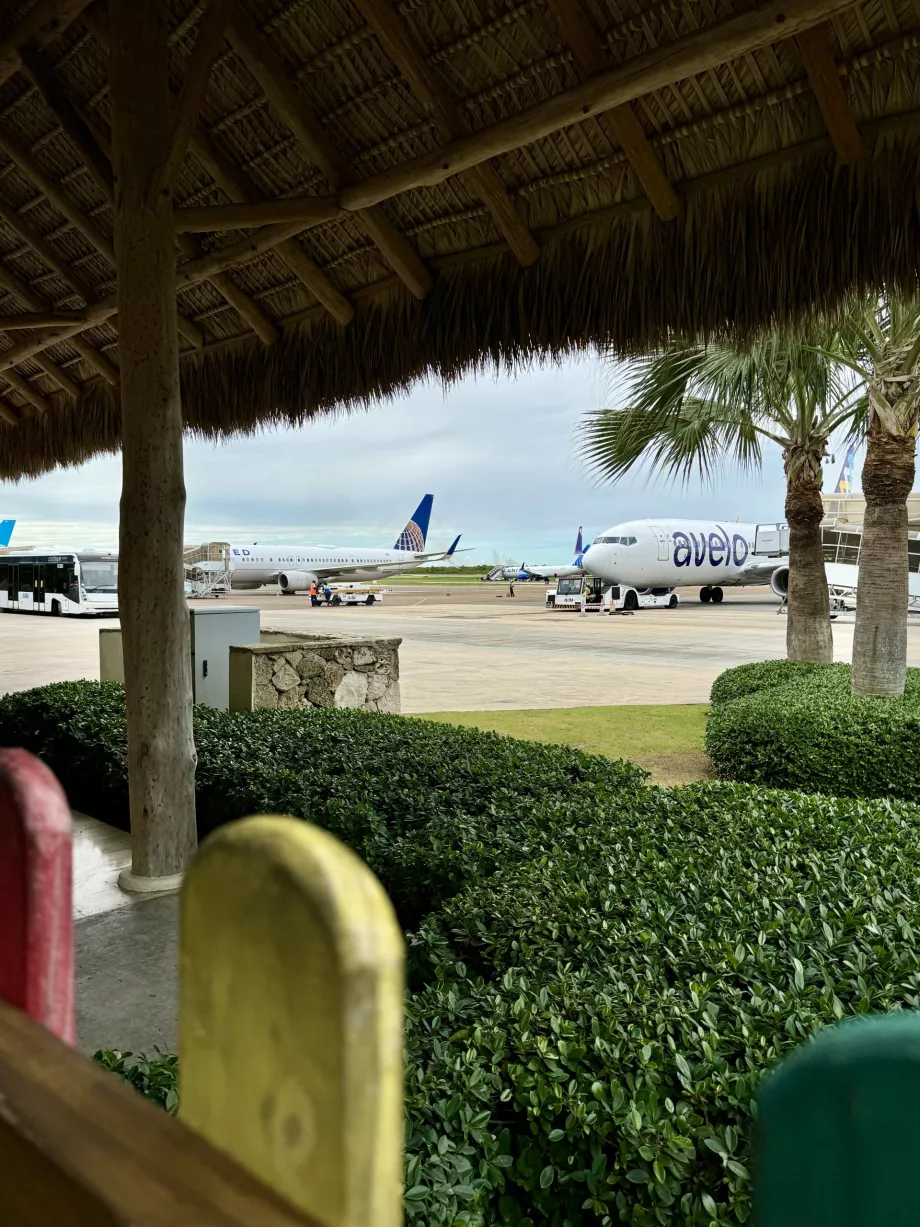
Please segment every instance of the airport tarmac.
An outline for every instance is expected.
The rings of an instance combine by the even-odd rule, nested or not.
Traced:
[[[706,702],[714,677],[731,665],[785,655],[785,616],[777,616],[778,602],[767,589],[727,591],[720,606],[699,604],[695,590],[689,590],[676,610],[649,610],[616,617],[545,611],[543,584],[518,584],[513,601],[502,584],[458,586],[412,585],[388,591],[382,604],[371,607],[311,608],[308,597],[281,597],[275,592],[235,593],[231,603],[260,607],[263,628],[362,636],[368,634],[401,637],[402,700],[404,712],[568,707],[583,705]],[[0,617],[0,694],[58,680],[98,677],[98,629],[114,622],[6,614]],[[849,660],[854,625],[851,614],[834,623],[835,659]],[[908,643],[910,665],[920,665],[920,632],[911,621]]]

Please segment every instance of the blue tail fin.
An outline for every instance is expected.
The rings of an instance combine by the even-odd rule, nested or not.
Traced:
[[[0,547],[4,547],[8,546],[12,536],[13,531],[16,521],[14,520],[4,520],[0,522]]]
[[[583,539],[582,535],[583,531],[582,526],[579,526],[574,551],[576,557],[580,556],[583,552]]]
[[[853,442],[848,448],[834,493],[853,493],[855,455],[858,448],[858,443]]]
[[[462,535],[458,535],[453,542],[447,551],[446,550],[445,558],[451,558],[453,555],[458,545]]]
[[[426,494],[395,542],[393,549],[417,552],[424,550],[426,541],[433,501],[433,494]]]

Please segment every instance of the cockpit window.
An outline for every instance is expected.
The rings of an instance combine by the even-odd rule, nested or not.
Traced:
[[[637,544],[637,538],[634,536],[600,536],[595,539],[594,544],[611,544],[616,545],[631,546]]]

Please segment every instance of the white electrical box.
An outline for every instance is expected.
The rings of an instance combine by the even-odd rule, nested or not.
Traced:
[[[221,605],[190,608],[191,653],[193,701],[224,710],[229,709],[229,650],[232,645],[258,644],[260,640],[260,610],[255,607]],[[124,682],[123,656],[120,627],[100,630],[100,680]]]

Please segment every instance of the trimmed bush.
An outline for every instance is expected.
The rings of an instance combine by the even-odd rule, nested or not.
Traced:
[[[558,1227],[616,1223],[708,1226],[748,1221],[753,1100],[762,1071],[816,1030],[846,1016],[920,1006],[920,808],[904,804],[850,801],[730,785],[697,785],[670,793],[649,788],[626,806],[539,806],[523,816],[520,834],[529,853],[509,874],[504,859],[516,842],[507,826],[499,829],[493,861],[479,860],[476,878],[432,911],[409,939],[412,990],[408,993],[406,1208],[418,1224],[499,1224]]]
[[[853,797],[895,797],[920,802],[920,773],[916,766],[920,749],[920,669],[910,669],[903,699],[855,699],[850,693],[850,668],[846,665],[812,666],[776,661],[732,669],[718,678],[713,687],[714,701],[707,726],[706,748],[718,778]]]

